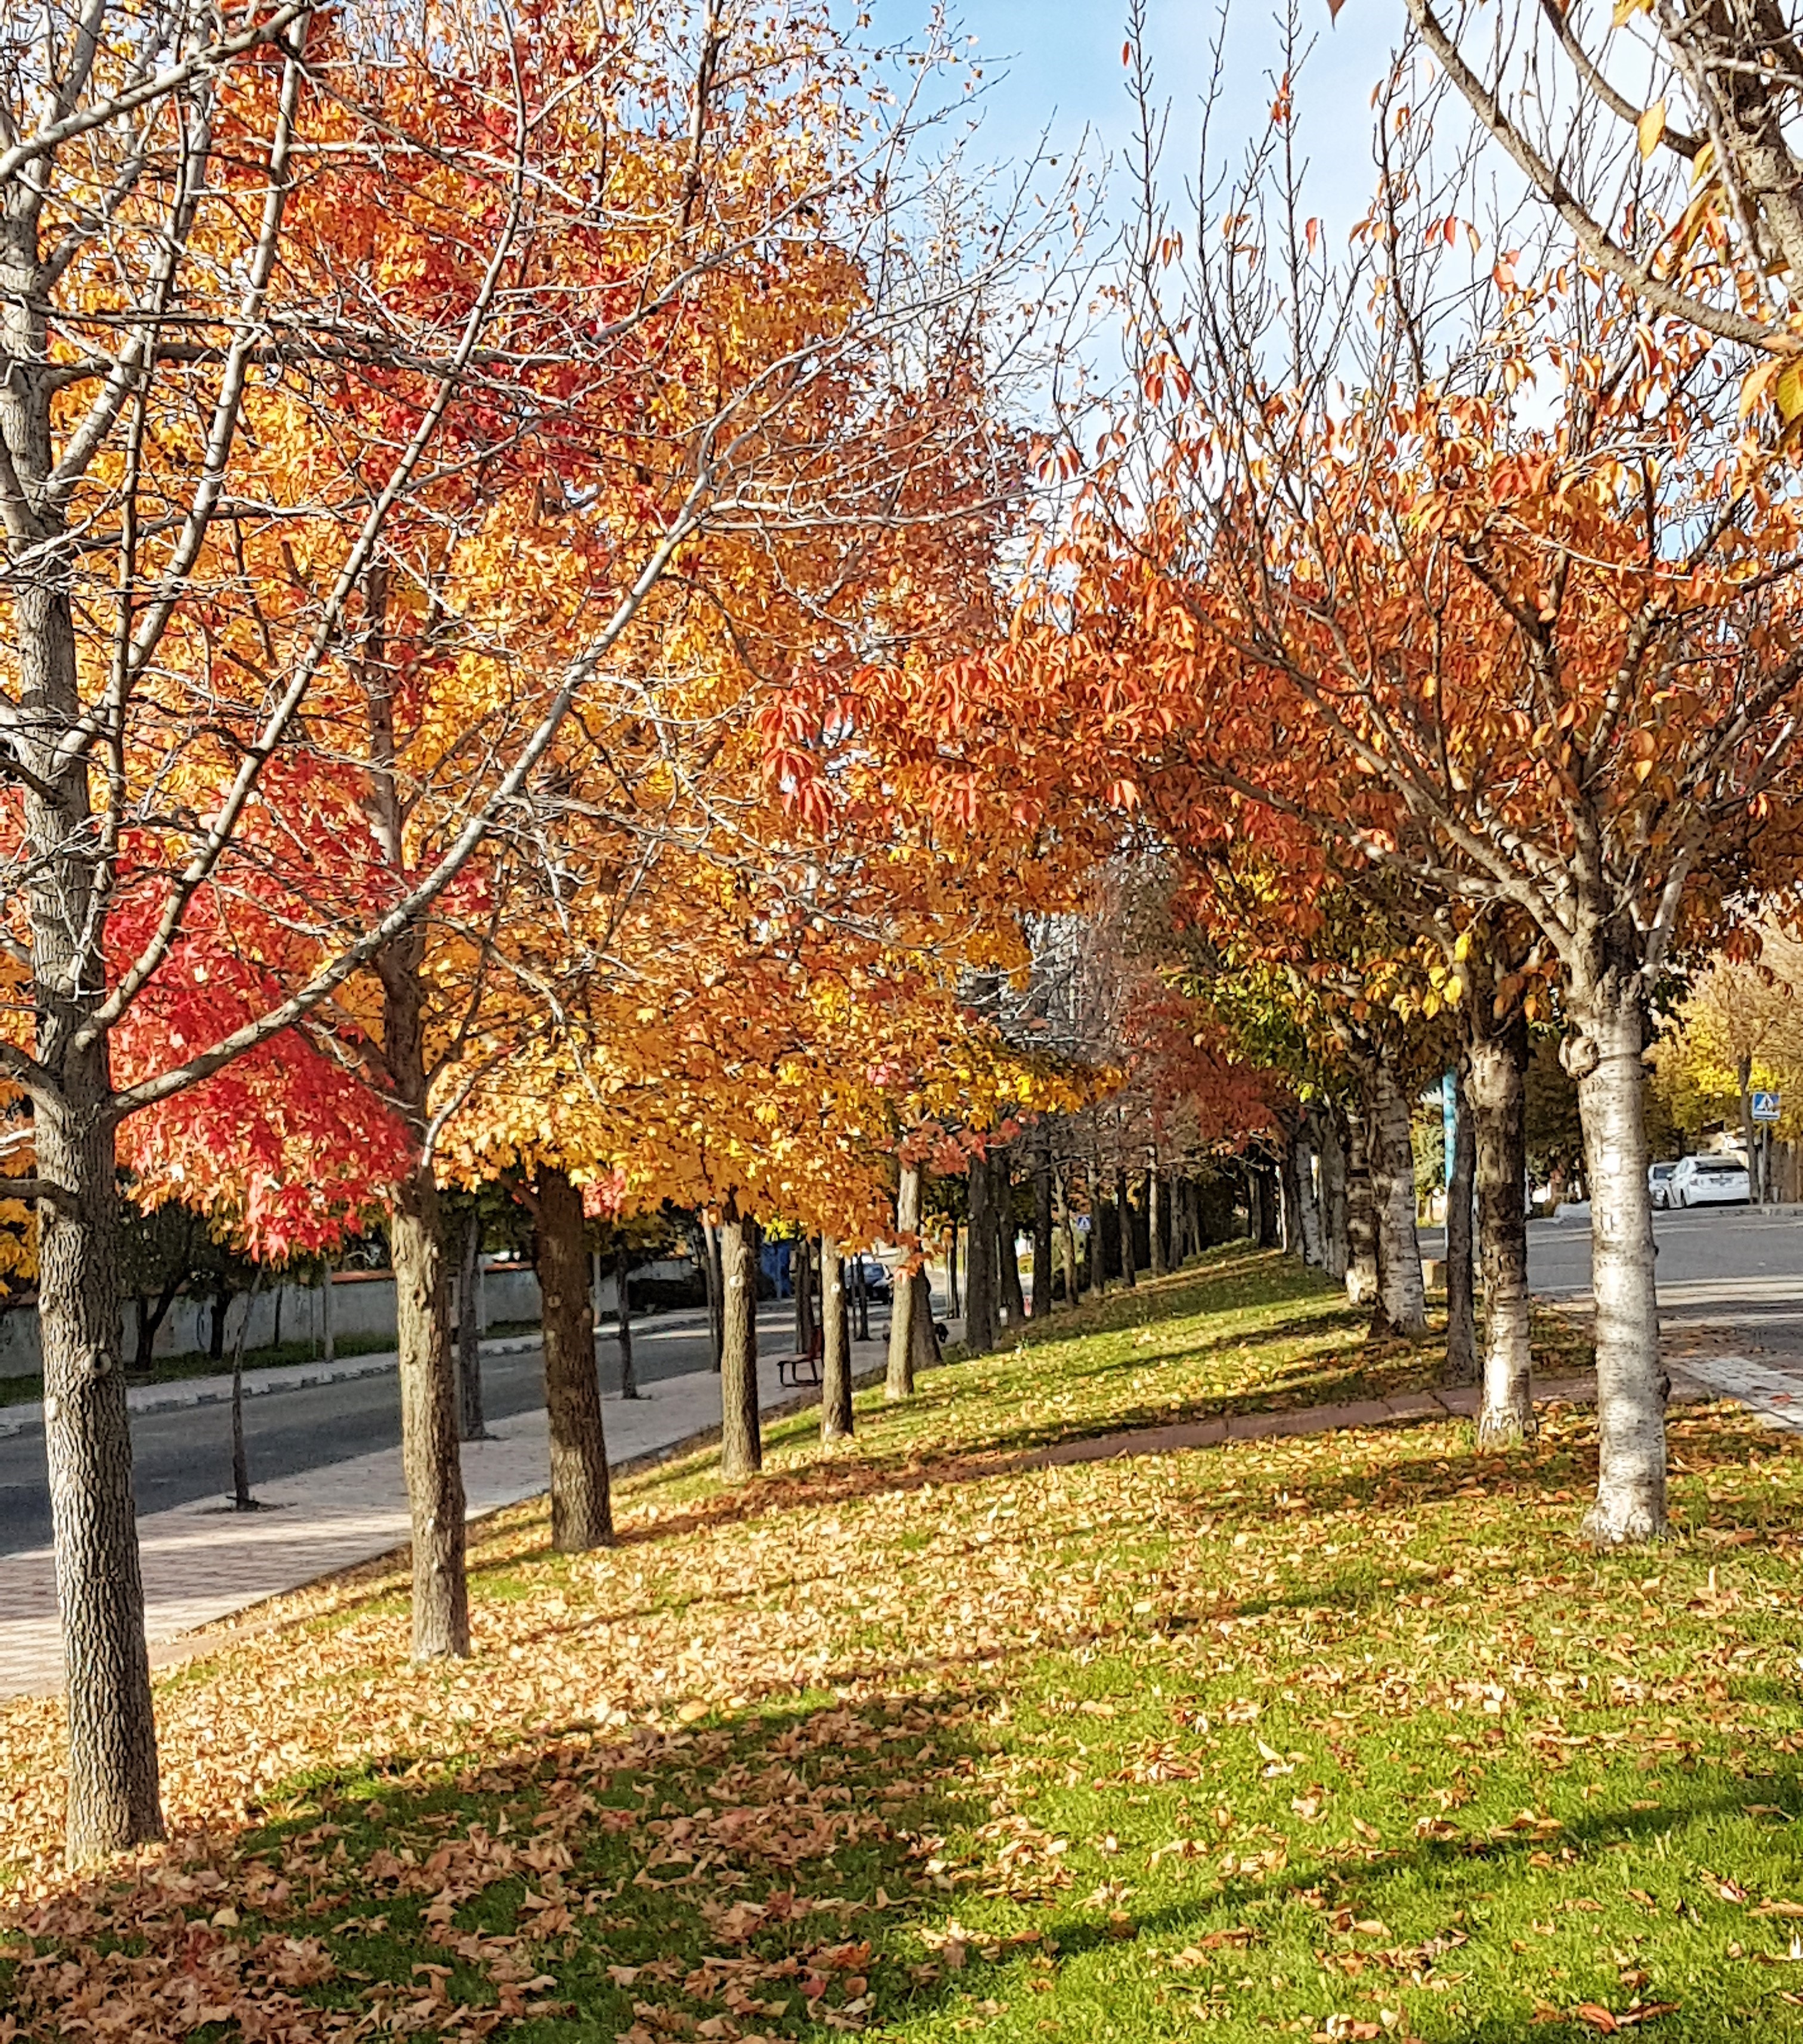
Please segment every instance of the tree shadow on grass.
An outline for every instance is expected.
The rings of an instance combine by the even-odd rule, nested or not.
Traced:
[[[101,2034],[317,2036],[397,2030],[472,2038],[526,2019],[540,2039],[756,2034],[813,2040],[918,2013],[971,1988],[984,1968],[955,1971],[917,1934],[953,1892],[936,1854],[947,1832],[978,1831],[989,1815],[975,1788],[990,1695],[968,1686],[961,1693],[789,1705],[678,1729],[541,1726],[498,1752],[388,1752],[351,1769],[297,1775],[260,1822],[178,1843],[129,1877],[74,1881],[25,1919],[33,1954],[0,1960],[0,1987],[26,2037],[62,2037],[73,2015]],[[1030,1938],[1008,1946],[1008,1965],[1024,1965],[1036,1946]]]

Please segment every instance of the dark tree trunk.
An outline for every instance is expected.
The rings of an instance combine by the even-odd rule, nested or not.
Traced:
[[[1034,1154],[1034,1219],[1032,1317],[1036,1320],[1048,1319],[1051,1314],[1054,1286],[1054,1187],[1049,1140],[1042,1136]]]
[[[969,1216],[965,1309],[965,1346],[975,1354],[992,1352],[996,1344],[998,1327],[997,1265],[997,1220],[990,1192],[990,1168],[987,1158],[979,1155],[971,1157],[967,1169]]]
[[[1129,1178],[1125,1168],[1117,1166],[1115,1175],[1116,1212],[1120,1271],[1122,1283],[1129,1288],[1136,1285],[1134,1216],[1131,1202]]]
[[[761,1419],[757,1367],[755,1224],[739,1214],[735,1197],[729,1195],[724,1208],[721,1230],[725,1311],[722,1358],[722,1476],[729,1481],[741,1481],[762,1469]]]
[[[135,1346],[133,1374],[143,1379],[154,1376],[154,1343],[158,1333],[182,1288],[183,1280],[178,1277],[159,1293],[154,1304],[143,1294],[134,1298]]]
[[[702,1224],[705,1287],[707,1292],[713,1368],[718,1373],[723,1366],[725,1321],[725,1289],[721,1230],[704,1219]]]
[[[860,1251],[851,1259],[852,1294],[856,1339],[867,1342],[871,1337],[868,1288],[866,1280],[863,1253]]]
[[[636,1386],[633,1354],[629,1293],[629,1254],[624,1239],[617,1242],[615,1254],[617,1339],[620,1366],[621,1400],[636,1400],[640,1395]]]
[[[915,1324],[920,1311],[920,1292],[905,1269],[897,1268],[893,1275],[894,1288],[885,1390],[886,1399],[898,1400],[913,1396],[916,1358]],[[895,1237],[898,1247],[913,1249],[920,1235],[923,1195],[922,1167],[909,1164],[901,1169],[896,1204]],[[930,1291],[927,1312],[930,1320]]]
[[[1474,1289],[1473,1203],[1476,1143],[1468,1089],[1468,1061],[1462,1055],[1455,1075],[1455,1095],[1454,1138],[1447,1189],[1447,1375],[1449,1383],[1463,1385],[1478,1381],[1478,1374]]]
[[[472,1210],[466,1218],[459,1256],[456,1356],[461,1435],[464,1440],[482,1441],[490,1438],[486,1427],[482,1387],[478,1292],[483,1228],[480,1216]]]
[[[961,1316],[963,1308],[963,1292],[960,1281],[959,1243],[959,1229],[955,1220],[949,1230],[948,1247],[948,1310],[954,1317]]]
[[[1501,1030],[1472,1039],[1465,1094],[1473,1125],[1478,1239],[1484,1305],[1481,1377],[1482,1397],[1478,1424],[1478,1443],[1486,1447],[1522,1440],[1536,1430],[1531,1380],[1531,1336],[1525,1215],[1525,1074],[1529,1048],[1526,1020],[1517,1012]]]
[[[1148,1248],[1151,1271],[1154,1277],[1163,1276],[1168,1270],[1170,1261],[1166,1244],[1164,1204],[1162,1178],[1155,1150],[1147,1177]]]
[[[805,1356],[813,1352],[816,1328],[814,1297],[813,1247],[812,1239],[803,1235],[794,1243],[790,1266],[793,1287],[794,1354]]]
[[[613,1538],[608,1466],[593,1326],[593,1308],[581,1191],[565,1173],[545,1168],[537,1174],[533,1235],[534,1262],[543,1301],[543,1355],[549,1437],[552,1547],[559,1552],[579,1552],[612,1544]]]
[[[823,1235],[820,1242],[822,1280],[822,1370],[821,1435],[824,1442],[852,1437],[854,1427],[852,1357],[844,1266],[836,1239]]]
[[[230,1304],[236,1295],[229,1287],[221,1286],[214,1291],[209,1337],[209,1359],[217,1362],[225,1360],[226,1322]]]
[[[992,1163],[990,1181],[992,1197],[995,1205],[999,1303],[1005,1312],[1011,1337],[1016,1339],[1026,1316],[1026,1307],[1018,1262],[1010,1165],[1006,1153],[999,1153]]]
[[[246,1308],[233,1352],[231,1423],[233,1503],[235,1510],[247,1512],[259,1508],[251,1490],[243,1417],[243,1362],[252,1317],[263,1278],[260,1270],[247,1297]]]

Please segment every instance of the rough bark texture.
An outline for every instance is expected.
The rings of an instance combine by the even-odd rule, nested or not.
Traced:
[[[469,1650],[464,1493],[459,1455],[459,1403],[449,1328],[449,1290],[441,1235],[438,1189],[431,1162],[417,1150],[414,1162],[398,1189],[390,1218],[390,1254],[395,1281],[403,1462],[412,1521],[413,1651],[418,1659],[466,1655]],[[417,1143],[422,1143],[428,1117],[421,964],[424,939],[415,931],[389,947],[379,961],[384,992],[384,1054],[396,1100]]]
[[[1344,1194],[1347,1254],[1344,1279],[1349,1303],[1355,1307],[1374,1305],[1378,1297],[1375,1216],[1369,1166],[1367,1121],[1360,1105],[1348,1112],[1344,1151]]]
[[[987,1158],[973,1155],[969,1162],[967,1178],[969,1221],[965,1293],[964,1338],[966,1347],[975,1353],[990,1353],[996,1345],[998,1314],[996,1218],[990,1191],[990,1166]]]
[[[617,1337],[621,1399],[635,1400],[639,1396],[636,1381],[629,1293],[630,1257],[624,1241],[616,1244],[615,1264]]]
[[[478,1301],[483,1227],[480,1216],[473,1209],[466,1218],[459,1256],[456,1352],[461,1434],[464,1440],[480,1441],[490,1438],[485,1424],[481,1375],[479,1312]]]
[[[1054,1197],[1053,1175],[1049,1141],[1042,1139],[1034,1152],[1034,1214],[1032,1314],[1034,1319],[1042,1320],[1051,1316],[1054,1286]]]
[[[755,1255],[752,1221],[740,1216],[735,1201],[729,1197],[720,1230],[725,1308],[722,1362],[722,1420],[721,1474],[729,1481],[742,1480],[761,1470],[762,1454],[757,1362]]]
[[[1447,1378],[1449,1383],[1464,1385],[1479,1380],[1474,1278],[1473,1200],[1476,1143],[1468,1092],[1469,1062],[1463,1057],[1452,1079],[1455,1089],[1454,1139],[1447,1186]]]
[[[1667,1528],[1665,1406],[1668,1387],[1660,1361],[1644,1106],[1643,1020],[1637,982],[1612,972],[1590,986],[1573,985],[1570,1009],[1579,1033],[1566,1045],[1567,1066],[1577,1082],[1590,1200],[1599,1433],[1599,1473],[1597,1499],[1584,1523],[1586,1535],[1597,1544],[1610,1546],[1659,1538]]]
[[[38,1177],[60,1193],[39,1203],[39,1270],[47,1457],[68,1702],[69,1780],[66,1850],[75,1864],[163,1835],[132,1480],[131,1445],[119,1339],[113,1139],[98,1106],[106,1086],[104,1057],[68,1061],[80,1085],[35,1106],[34,1131]],[[69,1092],[87,1093],[79,1107]]]
[[[905,1270],[898,1269],[893,1275],[894,1289],[885,1388],[886,1398],[894,1401],[912,1397],[914,1389],[914,1322],[918,1314],[918,1293]],[[924,1175],[919,1166],[904,1166],[900,1173],[896,1208],[896,1235],[898,1243],[906,1246],[920,1235]]]
[[[1390,1058],[1379,1056],[1374,1073],[1370,1166],[1377,1235],[1378,1297],[1373,1320],[1374,1334],[1413,1337],[1426,1330],[1425,1297],[1417,1233],[1409,1100]]]
[[[544,1169],[537,1176],[533,1257],[543,1300],[543,1353],[550,1447],[552,1544],[558,1552],[579,1552],[613,1543],[608,1466],[594,1334],[590,1275],[580,1189],[561,1171]]]
[[[1517,1015],[1505,1028],[1473,1040],[1464,1093],[1474,1128],[1479,1262],[1484,1304],[1478,1440],[1486,1447],[1521,1440],[1534,1431],[1524,1193],[1525,1162],[1524,1079],[1528,1049],[1525,1019]]]
[[[822,1347],[821,1438],[825,1442],[852,1437],[854,1427],[852,1355],[848,1293],[844,1264],[837,1240],[823,1235],[820,1241],[822,1293]]]

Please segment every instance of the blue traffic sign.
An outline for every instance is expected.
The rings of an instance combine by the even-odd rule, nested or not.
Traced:
[[[1754,1091],[1751,1097],[1751,1118],[1756,1122],[1776,1123],[1782,1118],[1782,1093],[1775,1091]]]

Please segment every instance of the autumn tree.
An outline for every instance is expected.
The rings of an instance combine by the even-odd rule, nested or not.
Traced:
[[[917,114],[875,96],[825,19],[804,10],[765,29],[715,7],[533,10],[515,38],[491,11],[443,8],[366,42],[367,19],[281,2],[228,17],[180,0],[113,0],[95,9],[44,8],[0,60],[8,117],[0,183],[6,269],[0,494],[9,551],[6,855],[14,878],[6,1070],[30,1103],[30,1164],[7,1187],[38,1202],[52,1478],[70,1677],[71,1855],[157,1835],[160,1823],[121,1376],[111,1190],[119,1130],[300,1032],[329,1059],[373,1069],[412,1164],[390,1181],[403,1298],[403,1392],[415,1516],[417,1645],[426,1654],[463,1646],[461,1504],[432,1190],[421,1174],[432,1026],[419,997],[429,909],[471,925],[496,910],[484,850],[682,548],[727,508],[802,517],[825,477],[886,502],[886,466],[841,464],[826,446],[865,440],[874,364],[887,391],[903,298],[921,282],[890,230],[914,202],[906,155]],[[582,561],[573,599],[518,569],[555,554]],[[734,308],[758,309],[746,356],[721,358]]]

